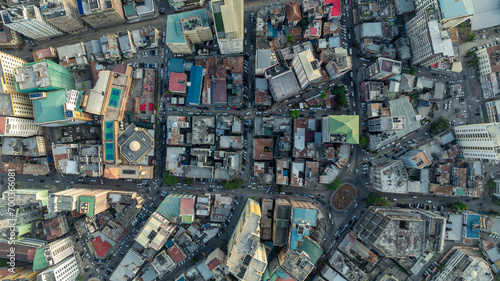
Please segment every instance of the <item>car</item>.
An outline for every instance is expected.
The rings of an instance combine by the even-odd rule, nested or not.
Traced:
[[[348,211],[349,210],[344,210],[343,213],[347,213]]]
[[[425,203],[431,203],[433,201],[429,200],[425,200]]]

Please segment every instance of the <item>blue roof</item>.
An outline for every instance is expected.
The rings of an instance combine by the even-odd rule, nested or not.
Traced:
[[[198,9],[200,10],[189,11],[182,13],[168,15],[167,20],[166,35],[165,42],[166,44],[173,43],[185,43],[185,37],[182,31],[182,28],[180,23],[180,19],[200,15],[203,22],[202,26],[209,26],[207,11],[206,9]]]
[[[422,107],[428,107],[430,106],[430,102],[427,100],[420,100],[419,103],[419,105],[417,106]]]
[[[474,11],[473,0],[439,0],[440,6],[441,6],[441,10],[445,18],[448,18],[446,19],[473,14],[474,14]]]
[[[267,23],[269,30],[268,37],[271,37],[276,38],[277,36],[277,28],[273,27],[269,22]]]
[[[474,229],[473,225],[475,224],[479,224],[480,222],[480,216],[478,215],[473,215],[469,214],[468,216],[467,223],[467,238],[479,238],[479,229]]]
[[[200,104],[200,100],[201,90],[203,75],[203,67],[199,66],[193,66],[191,70],[190,79],[191,86],[188,88],[187,99],[187,105],[196,105]]]
[[[172,239],[168,240],[165,244],[165,246],[167,249],[173,246],[173,240]]]
[[[170,61],[170,72],[174,72],[183,73],[184,71],[184,59],[175,58],[171,58]]]
[[[294,208],[293,213],[292,223],[300,223],[302,220],[304,223],[308,223],[313,227],[317,226],[316,225],[317,211],[314,209],[310,209]]]
[[[167,196],[162,202],[156,211],[165,217],[170,220],[171,216],[179,216],[180,202],[180,198],[174,198]]]

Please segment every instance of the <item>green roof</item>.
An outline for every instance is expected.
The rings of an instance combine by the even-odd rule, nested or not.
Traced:
[[[18,226],[18,232],[19,230],[18,236],[23,236],[25,234],[30,232],[31,230],[31,224],[25,224]]]
[[[301,244],[297,249],[298,254],[299,253],[304,252],[309,256],[311,263],[316,264],[316,263],[323,253],[323,251],[320,246],[315,243],[307,237],[305,237],[303,242]]]
[[[65,90],[61,90],[57,91],[47,92],[47,97],[42,99],[38,99],[31,101],[33,102],[34,118],[36,123],[44,123],[57,121],[61,120],[65,120],[64,109],[64,105],[67,101],[66,92]]]
[[[126,18],[127,17],[136,15],[135,8],[134,10],[134,5],[132,4],[128,4],[123,6]]]
[[[188,215],[183,215],[182,218],[182,223],[187,224],[191,224],[192,222],[192,216]]]
[[[359,144],[359,115],[329,115],[329,134],[342,134],[347,136],[345,142],[351,144]]]
[[[82,203],[88,203],[88,210],[86,215],[89,216],[94,216],[95,199],[94,197],[86,196],[81,196],[79,197],[78,208],[78,212],[81,212]]]
[[[44,248],[40,248],[38,249],[37,249],[34,256],[33,265],[33,271],[38,271],[43,269],[47,267],[47,261],[44,252]]]
[[[217,32],[224,32],[224,26],[223,22],[222,13],[218,12],[219,13],[214,13],[214,19],[216,27]]]

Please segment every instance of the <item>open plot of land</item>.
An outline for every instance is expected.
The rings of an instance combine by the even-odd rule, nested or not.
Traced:
[[[333,196],[332,201],[332,205],[335,209],[342,210],[346,209],[350,204],[355,196],[356,191],[354,187],[352,185],[348,184],[343,184],[337,191]]]

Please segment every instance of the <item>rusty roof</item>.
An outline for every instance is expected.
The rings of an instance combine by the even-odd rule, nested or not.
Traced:
[[[273,140],[271,139],[254,139],[254,159],[261,160],[271,160],[273,157]]]
[[[300,4],[300,2],[298,1],[292,1],[294,2],[289,2],[285,4],[285,11],[288,21],[288,22],[292,22],[299,21],[302,19]]]

